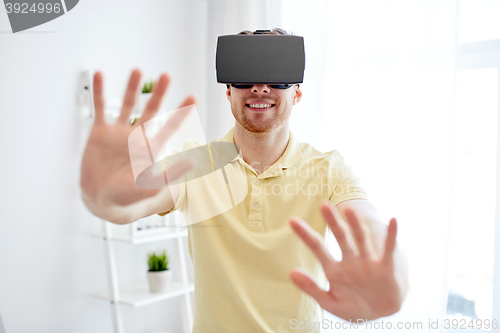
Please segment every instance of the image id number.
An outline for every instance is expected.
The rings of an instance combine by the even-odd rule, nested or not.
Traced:
[[[9,3],[4,3],[8,14],[13,13],[11,12],[18,13],[27,13],[25,14],[32,13],[58,13],[61,11],[61,7],[60,3],[50,4],[52,3],[33,3],[31,7],[26,3],[13,3],[15,4]]]
[[[487,319],[481,320],[483,319],[472,319],[468,320],[464,319],[444,319],[444,328],[447,329],[486,329],[486,330],[491,328],[496,330],[498,327],[498,320],[496,319],[491,320]]]

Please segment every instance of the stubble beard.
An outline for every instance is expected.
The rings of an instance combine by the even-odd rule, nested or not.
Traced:
[[[245,110],[246,107],[244,103],[243,106],[237,106],[231,105],[232,112],[235,119],[244,129],[250,132],[255,133],[265,133],[270,132],[284,124],[290,116],[291,111],[279,111],[276,114],[276,110],[278,110],[278,105],[276,104],[274,108],[272,118],[267,115],[263,116],[252,116],[249,111]],[[267,119],[259,119],[264,117],[269,118]]]

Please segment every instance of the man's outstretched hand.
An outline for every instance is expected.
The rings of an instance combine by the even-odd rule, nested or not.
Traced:
[[[100,72],[95,73],[93,84],[95,113],[95,119],[82,159],[80,184],[83,192],[82,196],[87,207],[96,215],[109,220],[113,217],[128,218],[130,212],[126,212],[118,207],[129,206],[131,213],[140,210],[146,214],[153,204],[148,202],[140,207],[131,205],[152,197],[158,194],[162,190],[141,188],[136,184],[133,173],[129,153],[129,145],[134,145],[129,136],[132,131],[154,117],[160,107],[170,80],[166,74],[161,75],[154,89],[151,97],[141,117],[131,126],[130,117],[136,102],[137,93],[141,76],[140,71],[134,70],[130,77],[120,114],[115,124],[110,124],[105,121],[103,89],[103,78]],[[156,145],[164,144],[168,139],[179,127],[188,114],[191,108],[183,108],[195,104],[195,99],[192,95],[184,100],[179,110],[174,113],[155,137],[150,139],[152,145],[154,139]],[[193,166],[193,162],[185,160],[169,168],[169,174],[172,180],[181,176]],[[137,218],[143,217],[138,214]],[[147,163],[151,163],[148,159]]]
[[[391,220],[387,230],[387,236],[385,242],[385,249],[376,252],[370,229],[359,219],[350,207],[345,210],[347,222],[343,220],[336,208],[332,208],[328,201],[321,205],[322,214],[336,238],[342,252],[342,261],[336,261],[330,254],[323,242],[323,237],[314,230],[305,222],[295,217],[290,218],[290,225],[294,230],[308,246],[319,260],[330,284],[330,289],[327,291],[320,289],[307,272],[297,269],[291,271],[290,276],[296,285],[316,300],[322,308],[345,320],[355,321],[359,319],[370,320],[393,314],[400,309],[404,297],[395,275],[395,267],[393,255],[396,245],[397,224],[395,219]]]

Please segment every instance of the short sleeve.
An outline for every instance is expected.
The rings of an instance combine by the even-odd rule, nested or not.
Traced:
[[[186,183],[183,181],[182,183],[178,184],[179,190],[179,195],[176,202],[175,203],[174,207],[168,211],[162,213],[158,213],[158,215],[163,216],[164,216],[178,210],[183,211],[185,206],[186,190]]]
[[[331,153],[335,157],[332,159],[331,170],[331,177],[333,192],[328,200],[335,206],[344,201],[355,199],[368,199],[367,193],[362,184],[361,181],[355,173],[352,167],[346,164],[344,159],[336,150]]]

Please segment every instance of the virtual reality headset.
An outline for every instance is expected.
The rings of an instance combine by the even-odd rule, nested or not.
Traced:
[[[217,82],[228,84],[236,83],[261,84],[293,84],[302,83],[305,66],[305,54],[303,37],[290,35],[263,34],[268,30],[257,30],[254,35],[243,34],[239,35],[227,35],[218,37],[216,56],[216,66]]]

